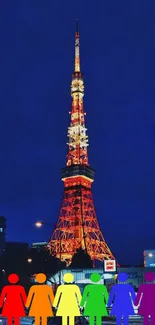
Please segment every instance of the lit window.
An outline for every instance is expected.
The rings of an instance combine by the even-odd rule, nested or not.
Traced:
[[[3,228],[0,228],[0,232],[3,232]]]

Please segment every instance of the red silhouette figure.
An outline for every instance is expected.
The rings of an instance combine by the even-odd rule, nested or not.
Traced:
[[[20,285],[16,285],[16,284],[19,280],[19,276],[16,274],[10,274],[8,278],[9,283],[11,283],[11,285],[6,285],[2,290],[0,298],[0,309],[2,306],[2,315],[3,317],[7,317],[8,321],[8,325],[12,325],[12,322],[14,318],[14,323],[15,325],[19,325],[20,323],[20,317],[24,317],[26,315],[25,312],[24,306],[26,302],[27,297],[26,294],[24,287]]]
[[[139,287],[136,299],[134,303],[135,306],[139,306],[138,310],[138,314],[143,316],[144,318],[144,325],[148,325],[149,324],[149,320],[148,317],[151,316],[151,324],[154,325],[155,323],[155,283],[151,283],[155,280],[155,274],[151,272],[147,272],[144,277],[146,279],[144,280],[150,283],[143,284]]]

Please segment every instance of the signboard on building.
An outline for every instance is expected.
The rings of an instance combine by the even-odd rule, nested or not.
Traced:
[[[104,272],[116,272],[116,261],[114,260],[104,260]]]
[[[155,250],[145,250],[144,253],[144,267],[155,267]]]

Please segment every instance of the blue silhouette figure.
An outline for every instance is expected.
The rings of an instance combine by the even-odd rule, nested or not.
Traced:
[[[112,309],[109,315],[116,316],[116,323],[117,325],[121,325],[121,320],[123,316],[124,320],[124,325],[128,325],[129,314],[130,315],[134,315],[134,309],[133,304],[136,298],[136,296],[133,288],[132,285],[126,283],[128,276],[126,273],[120,273],[118,276],[118,280],[123,283],[119,284],[115,284],[112,288],[109,297],[108,303],[108,307],[110,307],[113,303]]]

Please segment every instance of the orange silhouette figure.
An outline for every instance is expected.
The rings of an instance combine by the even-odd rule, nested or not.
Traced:
[[[24,306],[26,302],[27,297],[26,294],[24,287],[20,285],[16,285],[16,284],[19,280],[19,276],[16,274],[10,274],[8,278],[9,283],[11,283],[11,285],[6,285],[2,290],[0,298],[0,309],[2,306],[2,316],[8,318],[8,325],[12,325],[12,322],[14,318],[14,323],[15,325],[19,325],[20,321],[20,317],[24,317],[26,315]]]
[[[47,325],[47,317],[51,317],[53,316],[52,305],[54,300],[54,296],[52,288],[48,285],[44,284],[46,281],[46,275],[42,273],[40,273],[36,275],[36,281],[41,284],[38,285],[34,285],[30,288],[26,304],[27,309],[30,305],[29,315],[27,315],[35,318],[35,323],[36,325],[40,325],[40,319],[42,324],[43,325]]]

